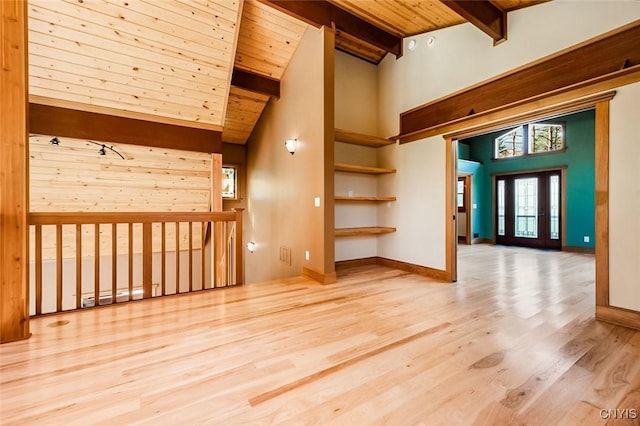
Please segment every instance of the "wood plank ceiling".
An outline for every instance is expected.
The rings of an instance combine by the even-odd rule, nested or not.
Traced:
[[[266,0],[67,0],[29,0],[29,89],[31,102],[192,127],[222,132],[223,142],[245,144],[270,97],[252,87],[231,85],[232,76],[240,73],[278,83],[299,43],[311,20],[286,10],[289,5],[297,3],[303,9],[331,10],[325,18],[331,20],[336,16],[349,24],[347,30],[337,25],[336,47],[372,63],[379,63],[388,52],[401,53],[401,47],[397,47],[402,38],[465,22],[455,10],[465,12],[465,6],[449,4],[466,2],[427,0],[337,0],[306,2]],[[490,3],[501,13],[542,2],[538,0],[495,0]],[[379,43],[366,37],[371,31],[389,38]],[[352,32],[359,27],[366,30]]]

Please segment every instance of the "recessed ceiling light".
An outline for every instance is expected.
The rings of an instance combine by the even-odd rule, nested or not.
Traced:
[[[408,43],[408,49],[410,50],[414,50],[416,48],[417,44],[416,40],[414,39],[410,39]]]
[[[433,47],[435,45],[436,41],[436,37],[434,36],[429,36],[427,40],[427,47]]]

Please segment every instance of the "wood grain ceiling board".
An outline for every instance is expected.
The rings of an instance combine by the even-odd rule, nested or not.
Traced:
[[[255,0],[245,0],[243,10],[235,59],[235,67],[279,80],[281,79],[308,25],[294,18],[280,12]],[[223,143],[245,144],[269,99],[268,96],[232,86],[229,97],[222,136]]]
[[[44,98],[108,108],[158,117],[184,121],[193,125],[222,126],[226,107],[241,9],[241,0],[217,0],[171,1],[135,0],[127,2],[111,0],[57,1],[29,0],[29,60],[30,94]]]
[[[222,137],[223,142],[238,144],[245,144],[247,141],[264,108],[269,100],[269,96],[256,93],[232,86],[229,97],[225,122]]]
[[[245,0],[244,5],[235,60],[236,67],[248,70],[280,80],[308,25],[255,0]]]
[[[415,0],[411,1],[395,0],[378,1],[374,0],[330,0],[336,5],[366,20],[375,25],[399,36],[405,37],[466,22],[464,19],[437,0]]]

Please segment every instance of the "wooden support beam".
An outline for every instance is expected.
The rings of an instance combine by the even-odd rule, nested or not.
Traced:
[[[632,23],[504,74],[402,113],[400,117],[400,133],[397,137],[403,143],[420,139],[432,129],[436,129],[450,123],[455,123],[467,118],[471,108],[475,112],[474,117],[483,115],[507,106],[513,106],[519,103],[557,94],[584,86],[640,72],[640,20]],[[620,66],[626,60],[628,65],[625,69],[619,70]]]
[[[27,213],[29,209],[28,200],[28,143],[27,110],[28,106],[27,41],[27,0],[1,0],[0,5],[0,37],[2,41],[0,49],[0,85],[2,89],[0,97],[0,267],[0,343],[29,338],[28,282],[27,278],[28,264],[28,234]]]
[[[464,18],[472,24],[491,37],[494,41],[494,46],[507,39],[507,13],[488,1],[466,0],[441,0],[443,4]]]
[[[254,72],[234,67],[232,76],[231,85],[254,92],[278,98],[280,97],[280,81]]]
[[[345,10],[325,0],[260,0],[264,3],[317,27],[325,26],[329,28],[335,25],[337,29],[369,43],[390,53],[395,54],[398,58],[402,56],[402,37],[398,36],[380,28]]]
[[[123,117],[41,104],[29,103],[29,132],[38,134],[51,135],[113,143],[118,143],[210,153],[222,153],[221,132]]]

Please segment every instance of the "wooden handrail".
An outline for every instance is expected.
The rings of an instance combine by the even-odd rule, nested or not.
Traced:
[[[141,223],[184,222],[232,222],[236,220],[236,213],[232,211],[225,212],[112,212],[88,213],[84,212],[78,213],[62,213],[32,212],[28,214],[27,220],[30,225],[38,225],[77,224],[81,225],[86,224]]]

